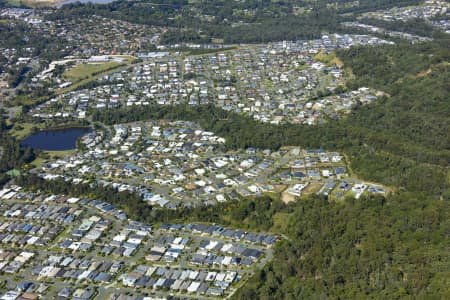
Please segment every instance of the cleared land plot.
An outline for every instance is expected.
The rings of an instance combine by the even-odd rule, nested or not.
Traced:
[[[90,82],[102,76],[116,72],[122,69],[126,69],[134,63],[136,62],[136,58],[132,56],[118,56],[125,60],[122,62],[113,61],[109,62],[89,63],[81,64],[77,65],[63,73],[63,77],[72,82],[73,84],[66,88],[61,89],[57,91],[57,94],[61,94],[75,90],[81,86]]]
[[[16,6],[24,6],[33,8],[44,7],[49,7],[54,5],[55,3],[60,2],[62,1],[60,0],[7,0],[6,2],[11,5]]]
[[[111,61],[113,62],[97,63],[85,63],[79,64],[68,70],[64,72],[63,76],[72,82],[76,82],[90,77],[125,64],[126,63]]]

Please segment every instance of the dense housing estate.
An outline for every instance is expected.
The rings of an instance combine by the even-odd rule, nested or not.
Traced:
[[[412,298],[448,298],[447,212],[448,204],[448,161],[445,76],[448,70],[449,2],[437,0],[367,1],[120,1],[104,4],[61,4],[0,0],[0,300],[64,299],[89,300],[211,299]],[[26,137],[82,128],[86,132],[74,139],[75,146],[59,151],[25,144]]]
[[[0,270],[4,278],[11,274],[23,274],[23,280],[15,291],[9,291],[0,299],[8,299],[14,295],[24,297],[35,297],[66,299],[91,299],[100,295],[109,295],[111,290],[117,293],[133,286],[139,294],[150,293],[162,294],[168,292],[180,295],[210,297],[226,295],[233,291],[238,282],[266,263],[271,255],[271,248],[279,238],[273,235],[253,233],[214,225],[198,224],[170,224],[152,225],[129,220],[122,211],[107,203],[91,199],[49,195],[26,191],[16,185],[0,190],[1,207],[0,230]]]

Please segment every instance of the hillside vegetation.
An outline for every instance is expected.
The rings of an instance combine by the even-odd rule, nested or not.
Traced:
[[[341,150],[351,158],[351,167],[360,177],[403,188],[395,194],[368,197],[358,200],[348,199],[343,203],[330,203],[325,199],[314,197],[286,206],[260,202],[265,207],[270,207],[265,214],[250,205],[220,207],[220,213],[211,208],[207,209],[208,221],[227,222],[223,212],[242,217],[244,223],[249,215],[253,219],[261,216],[270,230],[278,213],[282,213],[286,220],[282,232],[289,238],[275,248],[275,260],[253,277],[233,298],[240,299],[317,299],[322,298],[349,299],[370,298],[383,299],[414,298],[450,298],[450,258],[448,253],[450,230],[450,192],[448,179],[449,145],[448,65],[449,49],[443,41],[420,45],[405,45],[378,47],[364,47],[340,51],[337,55],[356,76],[355,80],[349,83],[349,88],[368,86],[387,92],[390,96],[370,105],[357,107],[349,117],[342,121],[312,127],[287,124],[280,126],[259,123],[249,118],[210,106],[200,107],[188,107],[184,106],[136,108],[96,112],[93,119],[109,123],[165,118],[195,120],[205,128],[225,137],[229,148],[254,147],[276,149],[284,145],[299,145],[305,147],[322,147]],[[185,218],[203,219],[202,214],[186,212]],[[173,215],[167,220],[183,218]]]
[[[388,92],[391,96],[369,106],[358,107],[342,126],[351,137],[346,144],[340,145],[351,155],[353,168],[360,176],[383,182],[390,181],[423,193],[402,192],[386,197],[372,197],[356,201],[349,199],[344,203],[338,204],[316,199],[297,203],[295,210],[290,216],[286,234],[291,238],[276,248],[275,260],[255,276],[235,295],[235,299],[316,299],[323,298],[346,299],[401,299],[405,298],[442,299],[450,297],[450,259],[448,250],[450,245],[450,197],[448,180],[449,146],[449,118],[450,114],[448,77],[449,46],[445,41],[413,46],[409,45],[355,48],[337,53],[346,66],[351,68],[357,79],[350,85],[357,86],[370,86]],[[442,188],[436,187],[439,181]]]

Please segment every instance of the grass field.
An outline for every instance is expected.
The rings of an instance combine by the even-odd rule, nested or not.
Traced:
[[[286,232],[289,220],[289,213],[277,212],[273,217],[273,225],[271,229],[271,232],[275,233]]]
[[[47,154],[54,158],[60,158],[69,155],[74,154],[76,151],[76,149],[71,149],[71,150],[53,151],[43,151]]]
[[[105,75],[113,73],[122,69],[128,68],[131,65],[136,62],[136,58],[132,56],[119,56],[126,60],[123,62],[109,62],[93,64],[79,64],[68,70],[63,73],[63,77],[64,77],[74,83],[68,87],[58,90],[56,94],[62,94],[71,91],[75,90],[79,87]]]
[[[46,7],[50,7],[54,5],[56,3],[61,1],[55,0],[7,0],[7,3],[14,6],[21,6],[23,5],[32,8]]]
[[[30,135],[32,127],[33,128],[34,127],[42,129],[45,125],[44,124],[24,123],[20,123],[19,125],[17,122],[13,128],[12,127],[11,134],[19,140],[21,140],[27,136]]]
[[[45,163],[55,159],[61,158],[70,155],[72,155],[78,150],[74,149],[69,149],[71,150],[53,151],[42,151],[33,161],[29,163],[29,166],[34,167],[40,167]]]
[[[64,72],[63,76],[72,82],[77,82],[81,80],[86,79],[95,75],[111,69],[115,68],[124,64],[125,63],[116,62],[112,62],[98,63],[86,63],[80,64]]]
[[[41,157],[38,157],[29,164],[35,167],[39,167],[43,165],[44,161],[45,160]]]

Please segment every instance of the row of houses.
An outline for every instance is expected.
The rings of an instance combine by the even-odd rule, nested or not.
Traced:
[[[140,265],[131,272],[122,275],[122,285],[137,288],[144,287],[155,290],[164,290],[170,292],[184,293],[211,296],[222,296],[229,287],[236,281],[241,280],[236,271],[224,271],[220,272],[183,269],[169,269],[162,267],[149,267],[145,265]]]
[[[0,275],[9,276],[8,286],[16,286],[15,290],[10,290],[3,295],[4,299],[26,297],[49,299],[93,299],[97,294],[99,285],[109,293],[114,291],[120,297],[122,288],[135,288],[144,293],[187,295],[202,297],[217,297],[229,294],[231,286],[266,263],[269,249],[279,238],[270,234],[254,233],[215,225],[199,224],[161,224],[157,226],[118,217],[113,213],[116,209],[109,204],[98,200],[32,192],[17,186],[8,186],[0,190],[0,239],[9,235],[17,235],[24,239],[29,235],[44,236],[51,231],[54,235],[46,245],[23,243],[17,240],[0,249]],[[204,254],[206,259],[199,264],[198,257]],[[73,219],[68,222],[67,215],[73,215]],[[50,284],[55,288],[49,289]]]
[[[369,45],[385,44],[389,42],[374,37],[361,35],[341,35],[335,34],[323,36],[318,40],[275,43],[254,47],[242,48],[221,53],[182,58],[178,56],[156,57],[143,63],[110,75],[106,75],[98,80],[100,84],[104,82],[109,84],[91,89],[67,93],[54,98],[32,110],[31,115],[42,118],[66,117],[85,118],[95,109],[148,105],[152,104],[171,105],[183,103],[198,105],[212,103],[225,109],[252,115],[257,120],[278,124],[285,121],[307,124],[314,124],[325,121],[331,117],[338,118],[358,102],[366,103],[367,96],[376,97],[373,93],[363,93],[356,91],[352,94],[338,93],[339,96],[321,99],[324,94],[333,94],[336,88],[346,84],[341,64],[336,60],[324,63],[320,60],[336,49],[359,45]]]
[[[150,205],[171,208],[204,204],[211,204],[237,199],[241,196],[260,195],[267,192],[275,192],[275,186],[282,184],[294,184],[307,181],[311,183],[332,178],[341,178],[347,176],[346,166],[339,153],[322,151],[317,153],[302,149],[272,151],[251,148],[237,151],[226,151],[223,145],[224,139],[200,128],[198,124],[192,122],[163,120],[159,121],[148,120],[144,122],[125,124],[119,124],[89,133],[87,138],[81,138],[82,146],[80,150],[65,157],[43,163],[41,177],[48,180],[59,178],[72,183],[86,183],[108,187],[137,194]],[[99,210],[107,211],[120,218],[126,218],[122,211],[109,204],[99,204]],[[137,182],[131,178],[140,178]]]
[[[365,17],[380,19],[387,21],[406,21],[414,19],[419,19],[428,20],[436,17],[448,15],[448,11],[450,7],[450,5],[447,1],[435,0],[428,0],[423,3],[413,6],[399,7],[395,7],[388,10],[383,10],[372,12],[368,12],[363,14],[362,16]]]

